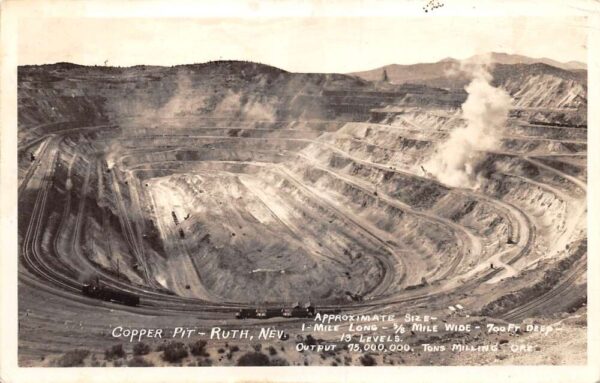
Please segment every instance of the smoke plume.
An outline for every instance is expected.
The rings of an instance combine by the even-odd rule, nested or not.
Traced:
[[[118,159],[122,149],[120,143],[117,141],[112,141],[109,146],[106,150],[106,155],[105,159],[107,164],[107,169],[111,170],[115,164],[116,160]]]
[[[425,169],[441,182],[450,186],[458,187],[477,188],[480,183],[479,175],[476,170],[483,157],[483,152],[498,149],[501,143],[501,137],[505,127],[512,100],[509,94],[503,89],[494,87],[490,83],[492,77],[489,71],[489,65],[479,62],[462,65],[461,70],[470,72],[473,80],[465,87],[468,97],[461,107],[462,115],[465,125],[454,129],[446,140],[438,145],[433,155],[424,165]]]

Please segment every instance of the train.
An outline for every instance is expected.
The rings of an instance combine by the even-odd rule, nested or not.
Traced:
[[[266,319],[276,317],[284,317],[288,318],[292,317],[297,318],[310,318],[316,316],[316,310],[313,306],[309,305],[302,307],[298,305],[290,308],[244,308],[239,310],[236,314],[236,319],[251,319],[249,318]]]
[[[237,319],[265,319],[277,317],[290,318],[315,318],[317,311],[317,309],[309,303],[303,306],[296,304],[291,307],[277,308],[242,308],[235,315]],[[327,313],[339,313],[341,310],[326,310]],[[320,312],[324,312],[322,309]]]
[[[140,298],[135,294],[109,287],[101,284],[99,279],[97,278],[88,283],[84,283],[82,287],[82,293],[87,296],[97,299],[118,303],[130,306],[138,306],[140,303]]]

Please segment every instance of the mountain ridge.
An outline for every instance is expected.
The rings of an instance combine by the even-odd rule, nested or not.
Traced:
[[[495,65],[515,65],[524,64],[528,65],[541,64],[548,65],[563,70],[571,72],[587,72],[587,64],[576,61],[571,61],[564,63],[559,62],[555,60],[546,58],[532,58],[527,56],[495,52],[491,52],[486,54],[475,55],[466,59],[460,60],[449,57],[443,59],[436,62],[428,63],[404,64],[390,64],[369,70],[353,72],[348,74],[350,74],[369,81],[377,81],[383,79],[383,72],[385,69],[389,81],[393,83],[415,82],[422,83],[426,80],[443,77],[454,77],[461,78],[466,76],[461,76],[460,67],[461,63],[476,63],[480,62],[484,63],[488,62]]]

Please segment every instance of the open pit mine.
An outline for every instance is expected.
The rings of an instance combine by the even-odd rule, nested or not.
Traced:
[[[587,72],[582,69],[559,68],[542,63],[501,64],[449,75],[448,66],[458,62],[447,60],[438,63],[390,67],[351,75],[293,73],[252,62],[222,61],[171,67],[90,67],[66,63],[18,67],[18,117],[19,361],[22,366],[221,365],[375,365],[567,364],[585,363],[587,228],[586,224]],[[339,331],[307,331],[302,325],[317,323],[314,316],[332,315]],[[260,329],[270,326],[282,332],[280,337],[259,340]],[[150,336],[131,338],[119,336],[133,329],[153,329]],[[458,333],[443,328],[448,322],[482,330]],[[195,337],[171,336],[175,328],[194,329]],[[248,330],[255,339],[224,336],[235,330]],[[385,335],[384,348],[360,342],[378,338],[375,333]],[[393,315],[394,321],[372,324],[378,315]],[[526,330],[539,327],[555,331]]]

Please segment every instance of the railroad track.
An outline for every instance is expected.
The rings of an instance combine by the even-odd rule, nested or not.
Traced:
[[[549,291],[536,298],[531,300],[525,304],[511,310],[499,317],[508,322],[516,322],[534,314],[538,311],[562,296],[569,290],[580,276],[586,272],[587,268],[587,256],[584,256],[584,258],[576,263],[579,263],[570,270],[568,276],[557,284]]]
[[[34,210],[25,238],[23,249],[25,263],[40,277],[67,291],[72,292],[71,297],[80,293],[80,285],[59,275],[54,275],[52,268],[41,261],[38,246],[40,242],[40,226],[43,219],[51,176],[45,174],[43,180],[43,186],[36,199]],[[159,307],[166,313],[191,312],[197,312],[208,311],[218,313],[230,313],[240,308],[248,307],[247,303],[225,302],[220,304],[189,298],[174,297],[169,295],[146,290],[142,292],[126,283],[111,280],[111,285],[131,291],[138,291],[142,297],[141,309],[155,309]],[[377,299],[367,302],[359,302],[346,305],[326,306],[322,308],[346,308],[351,310],[381,306],[383,304],[418,304],[433,300],[449,291],[430,291],[423,294],[416,293],[401,293],[392,297]],[[119,191],[115,190],[117,198],[120,220],[126,219],[122,223],[126,237],[134,253],[138,257],[143,251],[139,236],[139,229],[135,232],[127,218],[127,211]],[[512,264],[529,252],[535,236],[535,229],[528,216],[521,211],[527,222],[532,229],[525,243],[507,263]],[[389,167],[357,159],[328,143],[307,139],[293,139],[295,140],[327,146],[334,149],[338,154],[342,154],[356,161],[390,171]],[[500,271],[485,272],[485,274],[460,288],[459,291],[465,291],[494,276]],[[526,311],[544,304],[544,300],[537,303],[531,302],[531,307],[520,309]],[[415,177],[422,178],[414,174],[393,169],[391,171],[402,173]],[[113,183],[117,188],[119,181],[113,171]],[[450,269],[454,271],[460,262],[459,258]],[[44,151],[44,155],[38,156],[38,162],[48,154]],[[506,210],[507,203],[498,202]],[[148,271],[145,269],[145,278],[149,279]],[[515,229],[511,225],[511,232],[514,237]],[[522,315],[518,311],[510,315]],[[78,247],[78,241],[75,237],[75,246]],[[489,199],[479,195],[479,199]],[[84,213],[80,209],[78,216]],[[28,175],[28,180],[35,170]],[[52,162],[57,162],[55,156]],[[61,219],[61,226],[65,223]],[[563,287],[561,292],[568,287]],[[48,169],[49,173],[54,169]],[[226,138],[218,136],[219,139]],[[32,226],[33,221],[37,223]],[[138,312],[134,307],[133,311]]]

